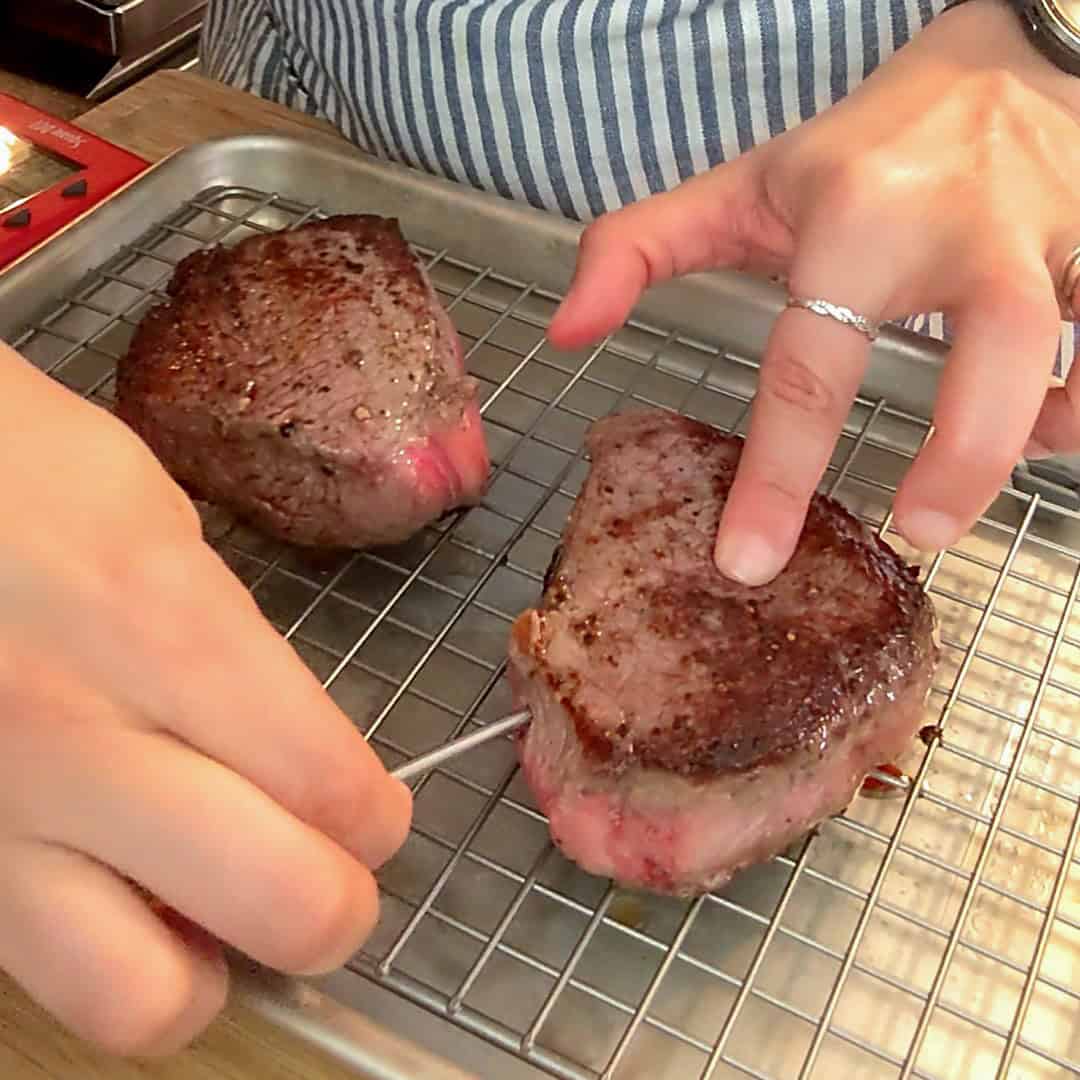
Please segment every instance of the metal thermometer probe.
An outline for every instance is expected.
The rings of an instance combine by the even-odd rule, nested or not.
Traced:
[[[482,744],[518,729],[531,721],[531,713],[526,709],[514,713],[466,735],[460,736],[413,758],[392,771],[391,775],[402,781],[409,781]],[[911,785],[907,777],[894,775],[875,767],[867,775],[883,784],[905,791]]]

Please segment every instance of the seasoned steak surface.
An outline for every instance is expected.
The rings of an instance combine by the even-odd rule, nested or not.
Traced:
[[[583,868],[634,887],[683,896],[721,887],[741,869],[773,856],[850,802],[870,768],[902,754],[921,725],[937,653],[932,610],[911,569],[833,500],[817,497],[792,562],[771,585],[750,589],[723,579],[711,560],[715,534],[741,445],[701,424],[658,411],[613,417],[595,424],[586,438],[593,462],[564,533],[539,606],[516,619],[510,637],[509,670],[515,705],[533,715],[518,744],[525,776],[560,849]]]
[[[569,522],[539,610],[543,676],[573,718],[579,740],[596,765],[615,772],[632,763],[679,773],[713,775],[761,765],[800,748],[824,746],[892,691],[929,652],[932,611],[912,569],[835,501],[818,495],[812,502],[804,532],[788,568],[770,585],[749,589],[718,574],[710,557],[721,509],[733,479],[742,441],[684,417],[652,412],[608,418],[594,425],[587,439],[593,467]]]
[[[474,399],[475,383],[465,376],[457,334],[395,221],[371,215],[344,215],[189,255],[180,264],[168,286],[169,300],[147,313],[117,371],[117,412],[144,438],[174,476],[196,496],[228,506],[274,535],[302,544],[359,547],[401,540],[452,506],[476,500],[486,481],[488,461]]]

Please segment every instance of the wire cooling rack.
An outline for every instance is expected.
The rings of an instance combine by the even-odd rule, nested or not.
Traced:
[[[414,828],[401,854],[382,872],[383,920],[352,969],[562,1078],[876,1077],[1057,1077],[1080,1074],[1080,809],[1080,629],[1076,624],[1080,523],[1073,514],[1008,489],[957,548],[921,563],[942,624],[944,654],[927,711],[928,739],[905,764],[915,780],[909,797],[857,801],[786,855],[745,873],[722,892],[685,902],[629,894],[574,869],[554,850],[506,741],[487,745],[417,783]],[[450,251],[423,251],[434,282],[457,324],[479,383],[495,472],[483,506],[449,516],[400,547],[319,561],[273,543],[210,508],[203,514],[207,535],[278,627],[390,765],[509,711],[504,648],[511,620],[538,596],[545,567],[584,474],[582,435],[591,421],[611,411],[660,405],[735,431],[746,421],[748,399],[730,389],[737,366],[752,362],[712,346],[636,324],[580,355],[554,353],[543,338],[557,298],[489,267],[466,265]],[[249,188],[204,191],[102,267],[14,345],[63,383],[108,407],[114,363],[181,257],[200,247],[306,221],[322,211]],[[914,560],[890,526],[889,503],[898,479],[927,434],[927,422],[878,400],[859,399],[823,483]]]

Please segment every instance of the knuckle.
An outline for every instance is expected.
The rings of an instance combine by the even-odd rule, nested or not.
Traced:
[[[1018,261],[1017,265],[1004,269],[981,283],[978,289],[990,302],[992,306],[1007,314],[1012,322],[1025,326],[1033,325],[1040,329],[1051,327],[1057,332],[1060,319],[1049,285],[1049,280],[1044,266],[1030,267]]]
[[[1051,280],[1044,265],[1033,266],[1018,259],[991,276],[976,278],[968,292],[980,300],[980,310],[996,313],[994,317],[1001,331],[1017,342],[1017,346],[1027,350],[1035,343],[1048,348],[1056,348],[1060,337],[1061,317]]]
[[[371,869],[377,870],[399,852],[408,837],[411,825],[413,808],[413,794],[406,785],[395,781],[382,781],[379,798],[383,799],[382,810],[378,817],[378,833],[373,838],[375,844],[369,844],[367,862]]]
[[[809,416],[828,416],[834,414],[836,407],[836,396],[827,382],[804,361],[789,350],[783,349],[771,356],[761,369],[758,391]]]
[[[405,784],[395,783],[393,787],[397,790],[396,803],[384,838],[385,856],[374,869],[398,853],[405,843],[410,833],[413,813],[413,793]]]
[[[1061,333],[1061,317],[1051,290],[1045,281],[1034,281],[1015,296],[1012,309],[1018,325],[1043,338],[1056,347]]]
[[[792,485],[786,476],[778,474],[774,476],[765,475],[762,479],[762,485],[781,502],[786,504],[793,510],[801,514],[805,512],[810,499],[810,494],[799,489]]]
[[[190,586],[195,569],[194,553],[188,543],[148,544],[135,553],[131,553],[116,569],[123,585],[141,594],[162,596],[171,599],[185,595]]]
[[[132,975],[126,987],[115,986],[111,992],[103,994],[86,991],[70,1024],[80,1035],[111,1054],[122,1057],[152,1056],[174,1041],[177,1030],[185,1027],[185,1019],[193,1007],[198,992],[197,981],[190,966],[179,957],[174,957],[172,962],[145,966]]]
[[[166,621],[166,625],[180,625],[184,620],[175,617],[177,606],[182,604],[185,609],[197,574],[194,555],[187,544],[147,543],[132,551],[120,552],[102,568],[102,587],[120,603],[129,606],[129,610],[139,611],[140,607],[173,610],[173,618]]]
[[[619,227],[614,213],[606,213],[590,222],[583,231],[579,242],[582,251],[591,253],[605,248],[618,237]]]
[[[293,873],[280,877],[271,891],[277,894],[271,898],[278,925],[271,963],[281,970],[295,974],[319,974],[335,969],[350,958],[373,930],[378,914],[378,898],[374,880],[369,872],[356,863],[352,871],[339,866],[303,874]]]
[[[329,835],[342,839],[351,850],[363,846],[349,841],[357,835],[371,815],[371,785],[364,769],[340,761],[336,763],[326,762],[327,768],[313,768],[297,794],[295,803],[297,815],[308,823],[325,830]]]
[[[323,826],[334,835],[346,835],[355,830],[356,822],[362,819],[366,797],[362,783],[362,774],[355,768],[340,766],[327,775],[310,775],[302,785],[296,799],[296,806],[299,816],[308,823]]]
[[[150,514],[144,514],[141,520],[150,522],[155,529],[174,531],[179,535],[188,537],[201,536],[202,528],[198,512],[192,501],[167,472],[149,445],[131,427],[114,417],[109,418],[114,421],[113,438],[110,445],[110,459],[115,474],[122,478],[127,491],[138,491],[147,497]]]
[[[882,193],[891,183],[892,173],[885,161],[876,153],[864,153],[859,155],[838,157],[831,160],[824,170],[824,197],[821,204],[827,208],[827,214],[841,220],[846,216],[856,215],[864,208],[880,205]]]
[[[193,501],[179,485],[170,479],[169,483],[170,491],[170,507],[176,519],[176,524],[180,535],[189,539],[201,539],[203,534],[203,522]]]
[[[103,610],[109,613],[109,625],[116,627],[125,641],[136,643],[140,653],[166,665],[190,665],[193,672],[206,660],[212,635],[206,633],[205,615],[198,607],[198,598],[204,587],[205,567],[195,546],[188,543],[150,544],[118,555],[99,567],[94,587],[100,595]]]
[[[593,220],[583,231],[580,242],[581,257],[597,262],[614,258],[629,259],[639,263],[648,281],[661,280],[675,272],[674,260],[664,245],[650,240],[649,220],[654,208],[637,204],[608,212]]]
[[[1018,456],[1017,449],[1008,442],[993,437],[971,425],[961,425],[944,430],[938,429],[933,438],[938,442],[943,455],[957,472],[970,477],[977,482],[979,478],[1005,479],[1015,466]]]

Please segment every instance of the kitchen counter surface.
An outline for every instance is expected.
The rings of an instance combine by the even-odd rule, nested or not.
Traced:
[[[0,975],[0,1076],[5,1080],[278,1080],[338,1080],[354,1074],[235,1003],[187,1052],[163,1062],[126,1062],[108,1058],[68,1035],[4,976]],[[76,123],[152,161],[184,146],[211,137],[245,132],[278,131],[318,140],[340,140],[328,125],[186,72],[162,70],[77,118]],[[18,95],[19,85],[3,87]],[[35,102],[48,108],[52,102]]]

